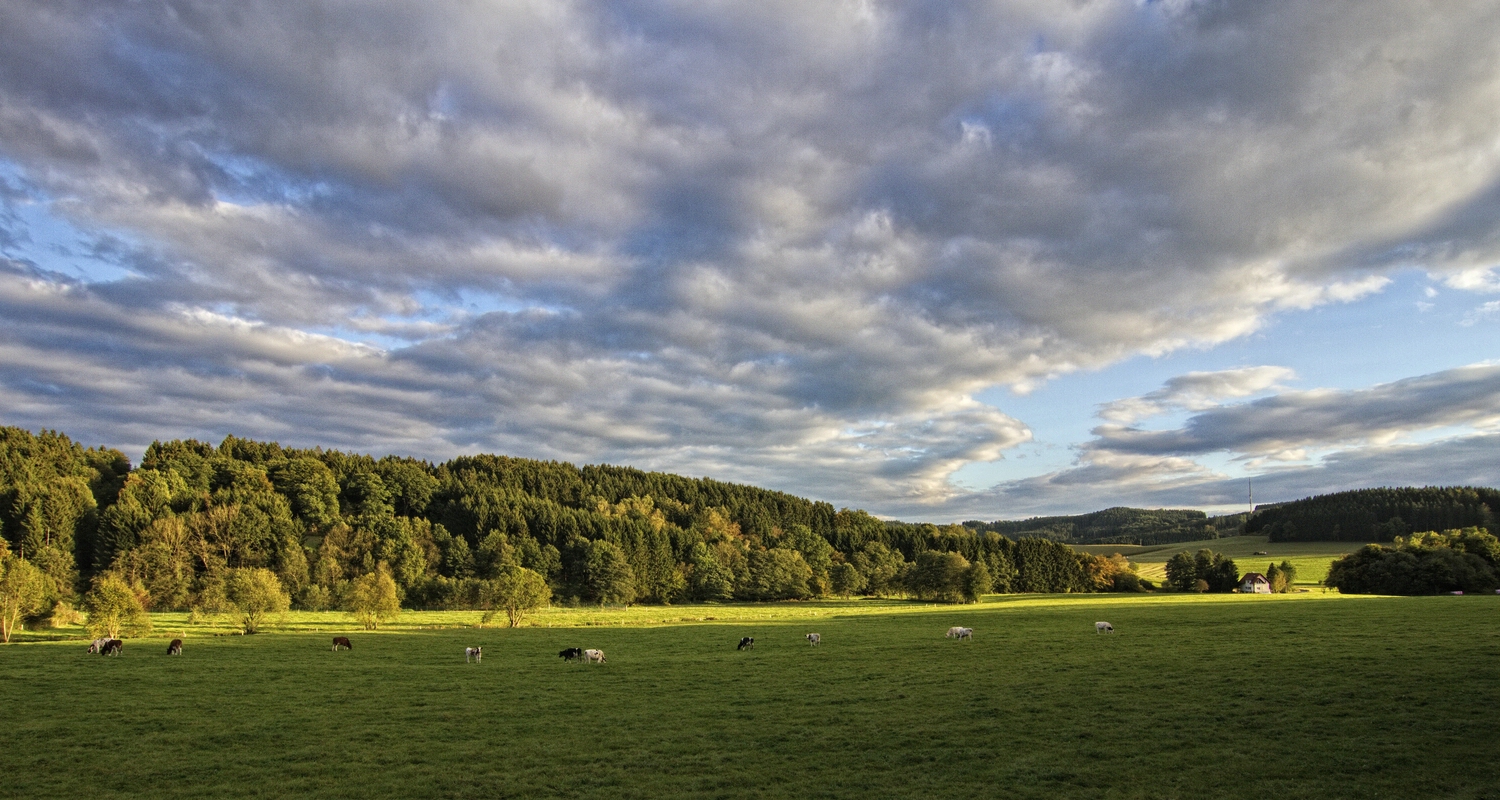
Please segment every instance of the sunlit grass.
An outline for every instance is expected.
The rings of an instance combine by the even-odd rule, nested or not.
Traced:
[[[1271,543],[1266,536],[1236,536],[1218,539],[1145,546],[1125,545],[1096,545],[1074,546],[1078,550],[1101,555],[1120,553],[1139,566],[1138,575],[1158,582],[1165,580],[1165,564],[1174,555],[1181,552],[1194,553],[1205,548],[1232,557],[1241,573],[1264,572],[1271,563],[1290,562],[1297,570],[1297,585],[1303,587],[1317,586],[1326,578],[1329,566],[1333,560],[1364,547],[1364,543],[1350,542],[1299,542]],[[1267,555],[1255,555],[1263,550]]]
[[[0,647],[0,706],[6,709],[5,792],[13,796],[339,796],[536,797],[557,796],[1195,798],[1235,793],[1279,797],[1487,797],[1500,783],[1493,712],[1500,695],[1500,597],[1383,598],[1312,594],[1281,596],[1159,594],[1155,595],[993,596],[977,607],[874,601],[557,609],[534,615],[525,629],[474,628],[479,612],[412,612],[370,634],[339,613],[292,613],[280,629],[254,636],[226,635],[228,627],[158,614],[155,636],[129,641],[121,658],[88,656],[81,637]],[[556,652],[566,646],[603,648],[605,666],[564,664]],[[951,624],[976,628],[972,643],[942,638]],[[355,641],[354,651],[331,653],[328,638],[343,633]],[[463,646],[483,645],[483,664],[465,664]],[[166,641],[185,638],[184,656],[166,657]],[[735,651],[742,635],[757,637],[754,651]],[[1092,632],[1101,618],[1117,626],[1112,636]],[[816,649],[801,638],[813,630],[824,637]]]

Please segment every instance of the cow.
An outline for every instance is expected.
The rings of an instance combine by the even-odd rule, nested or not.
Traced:
[[[740,641],[737,647],[737,650],[753,649],[754,645],[754,637],[743,637]]]
[[[109,638],[99,638],[92,641],[88,648],[88,653],[93,654],[97,654],[101,653],[103,648],[110,640]]]
[[[352,650],[352,644],[347,637],[340,636],[336,637],[333,637],[333,643],[332,650],[337,651],[342,648],[345,649]]]
[[[968,639],[972,639],[972,629],[958,626],[954,626],[949,629],[945,636],[947,638]]]
[[[482,647],[477,646],[475,647],[465,647],[466,662],[480,663],[482,656]]]
[[[175,639],[171,641],[167,650],[167,655],[172,656],[182,655],[182,639]]]
[[[1115,630],[1110,623],[1101,621],[1095,623],[1096,634],[1101,633],[1111,633]]]
[[[580,660],[583,656],[583,650],[576,647],[570,647],[559,652],[558,656],[566,661]]]
[[[583,650],[583,658],[586,663],[596,663],[601,664],[605,663],[605,655],[602,650],[592,649]]]
[[[106,642],[101,651],[101,655],[113,655],[117,656],[122,654],[123,642],[117,639],[111,639]]]
[[[808,642],[813,646],[817,646],[820,642],[821,638],[819,633],[808,633],[805,637]]]

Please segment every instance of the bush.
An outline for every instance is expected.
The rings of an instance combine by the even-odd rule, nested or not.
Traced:
[[[290,598],[273,572],[263,568],[244,568],[231,570],[225,582],[226,596],[245,634],[253,634],[258,632],[271,614],[285,614],[290,606]]]
[[[1347,594],[1423,595],[1459,591],[1488,593],[1500,585],[1496,562],[1500,560],[1500,540],[1481,529],[1472,528],[1434,533],[1415,534],[1409,541],[1397,537],[1393,546],[1369,545],[1332,563],[1325,584]]]
[[[58,600],[54,605],[46,620],[47,626],[55,629],[79,624],[84,620],[83,615],[65,600]]]

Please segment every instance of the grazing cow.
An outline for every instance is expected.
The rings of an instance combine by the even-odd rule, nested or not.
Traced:
[[[337,652],[340,648],[345,649],[352,650],[352,644],[347,637],[339,636],[333,638],[333,643],[332,650]]]
[[[92,641],[88,649],[89,654],[98,654],[102,652],[103,648],[110,640],[109,638],[99,638]]]
[[[806,638],[812,646],[817,646],[820,642],[820,634],[816,633],[808,633],[805,638]]]
[[[182,639],[175,639],[170,642],[167,652],[167,655],[172,656],[182,655]]]
[[[743,637],[740,641],[737,647],[737,650],[753,649],[754,643],[754,637]]]
[[[1107,622],[1101,621],[1096,623],[1096,633],[1112,633],[1114,630],[1113,626]]]
[[[583,658],[586,663],[596,663],[601,664],[605,663],[605,655],[602,650],[592,649],[583,650]]]
[[[117,639],[111,639],[106,642],[101,651],[102,655],[113,655],[117,656],[122,654],[123,642]]]
[[[583,656],[583,650],[576,647],[570,647],[559,652],[559,656],[566,661],[580,660]]]
[[[466,662],[480,663],[482,656],[482,647],[466,647],[465,650],[466,658]]]
[[[955,626],[949,629],[945,636],[947,638],[968,639],[972,639],[973,630],[970,628]]]

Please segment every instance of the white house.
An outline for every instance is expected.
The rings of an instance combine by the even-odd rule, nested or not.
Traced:
[[[1271,593],[1271,585],[1265,576],[1260,573],[1252,572],[1244,575],[1241,580],[1240,589],[1241,593]]]

